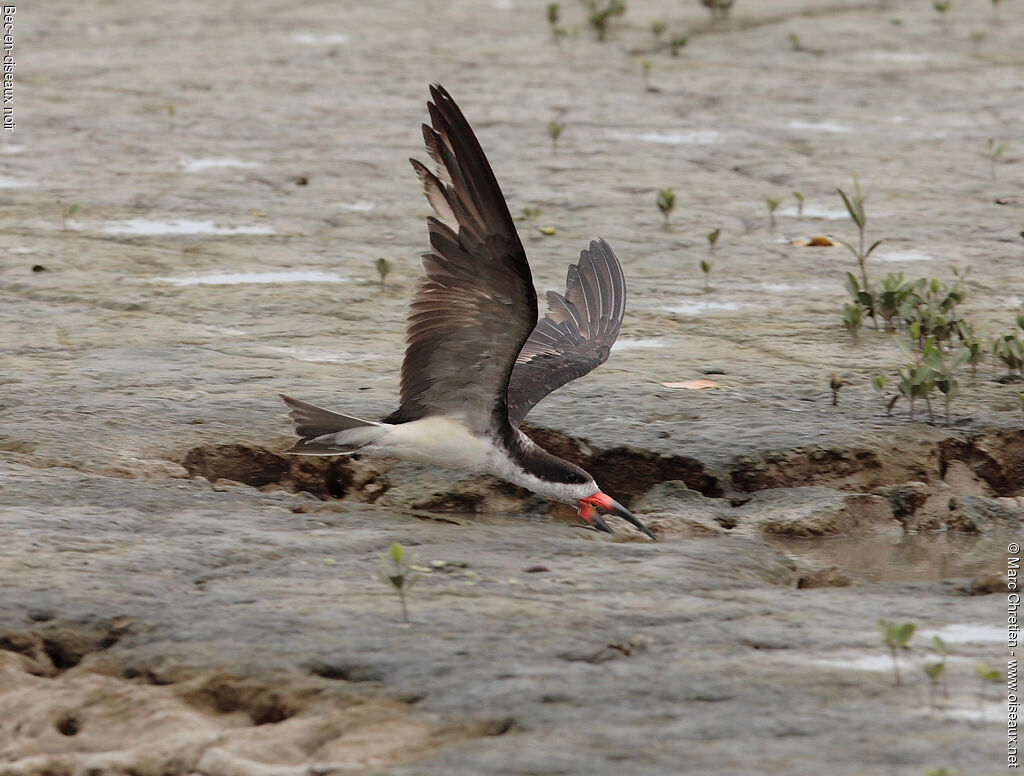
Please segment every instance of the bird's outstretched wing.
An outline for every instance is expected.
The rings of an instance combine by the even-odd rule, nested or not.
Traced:
[[[578,264],[569,264],[565,297],[552,291],[547,294],[549,308],[545,317],[539,321],[518,355],[508,390],[509,419],[517,427],[535,405],[552,392],[589,372],[606,361],[619,332],[625,309],[626,295],[625,280],[620,263],[609,245],[599,238],[591,242],[589,248],[581,252]]]
[[[428,218],[430,252],[422,255],[425,274],[412,300],[407,323],[407,347],[401,375],[401,407],[384,421],[398,424],[432,415],[452,415],[460,418],[471,430],[508,429],[507,386],[516,358],[537,322],[537,300],[525,252],[495,176],[471,128],[455,102],[443,87],[433,84],[428,108],[431,124],[422,126],[426,149],[438,167],[436,175],[416,160],[412,161],[435,215]]]

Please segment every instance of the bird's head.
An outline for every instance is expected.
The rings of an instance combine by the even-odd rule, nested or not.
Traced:
[[[543,479],[533,478],[525,486],[547,497],[572,505],[580,510],[580,517],[598,529],[608,533],[614,533],[598,512],[599,509],[616,514],[652,538],[655,536],[634,514],[601,490],[590,474],[576,465],[545,453],[544,462]]]

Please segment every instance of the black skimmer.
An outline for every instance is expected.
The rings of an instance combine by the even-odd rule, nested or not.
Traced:
[[[626,508],[602,492],[589,472],[540,448],[518,427],[532,408],[551,392],[586,374],[606,360],[619,331],[625,308],[625,281],[619,261],[607,243],[597,238],[568,269],[565,296],[549,291],[547,315],[538,321],[537,297],[525,251],[495,176],[466,118],[443,86],[434,85],[427,105],[432,125],[422,125],[426,148],[436,165],[436,174],[415,159],[411,160],[435,215],[428,218],[430,252],[421,255],[425,273],[412,300],[407,322],[407,347],[401,373],[400,408],[377,423],[339,414],[282,395],[301,441],[287,452],[310,455],[338,455],[358,452],[493,474],[545,497],[578,506],[580,516],[597,529],[612,533],[596,509],[616,513],[653,539],[653,534]]]

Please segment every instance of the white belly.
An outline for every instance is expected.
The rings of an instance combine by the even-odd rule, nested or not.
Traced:
[[[456,419],[440,416],[435,416],[388,427],[387,433],[378,441],[362,450],[414,462],[431,464],[449,468],[467,469],[473,471],[492,471],[496,457],[502,455],[489,439],[472,434],[468,428]]]

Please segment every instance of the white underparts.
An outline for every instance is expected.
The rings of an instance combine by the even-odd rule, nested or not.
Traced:
[[[580,484],[551,483],[527,472],[512,458],[489,438],[475,434],[458,419],[444,416],[432,416],[415,421],[394,425],[384,424],[357,428],[335,434],[333,440],[325,436],[320,439],[325,442],[331,441],[340,447],[357,448],[360,453],[397,458],[406,461],[492,474],[545,497],[573,504],[579,499],[592,495],[598,490],[593,481]],[[534,444],[524,435],[528,447]]]

